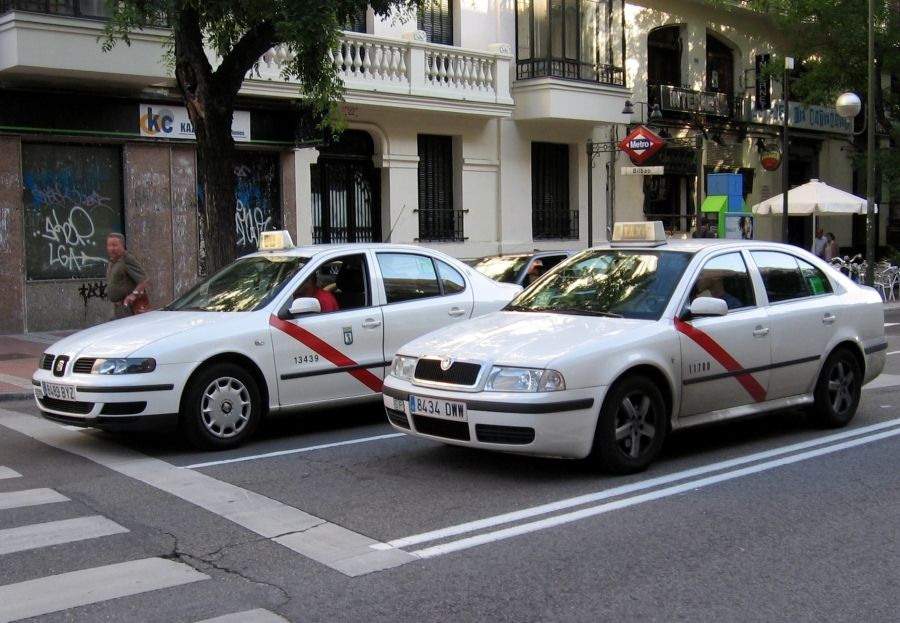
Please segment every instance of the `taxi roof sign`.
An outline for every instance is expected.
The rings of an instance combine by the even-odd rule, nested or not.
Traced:
[[[662,221],[642,221],[640,222],[620,222],[614,223],[612,242],[626,243],[638,243],[661,244],[666,242],[667,238],[665,230]]]
[[[278,230],[276,231],[263,231],[260,235],[258,250],[260,251],[283,250],[294,246],[290,234],[287,230]]]

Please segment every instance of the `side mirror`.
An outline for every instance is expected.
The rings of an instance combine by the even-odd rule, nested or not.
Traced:
[[[285,319],[305,314],[321,312],[321,306],[318,299],[310,297],[302,297],[293,300],[290,305],[284,313],[279,315],[280,318]]]
[[[728,311],[727,303],[721,299],[713,297],[701,296],[692,300],[688,308],[688,313],[693,317],[722,316],[726,315]]]

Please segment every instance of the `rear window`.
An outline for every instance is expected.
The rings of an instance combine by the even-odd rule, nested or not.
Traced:
[[[831,284],[824,272],[807,262],[790,254],[774,251],[755,251],[751,254],[761,274],[770,303],[829,294],[833,291]]]

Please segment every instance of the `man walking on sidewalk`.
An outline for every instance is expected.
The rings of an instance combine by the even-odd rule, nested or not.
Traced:
[[[133,314],[131,304],[144,292],[149,279],[144,269],[136,257],[126,249],[124,236],[120,233],[109,233],[107,239],[107,252],[110,259],[106,272],[107,288],[107,296],[113,304],[113,315],[114,319],[124,318]]]

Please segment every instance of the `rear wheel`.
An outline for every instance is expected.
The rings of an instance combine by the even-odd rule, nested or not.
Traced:
[[[832,428],[844,426],[854,417],[860,400],[862,383],[862,374],[859,364],[853,354],[847,348],[838,348],[828,357],[820,373],[814,392],[814,405],[810,411],[813,421],[820,426]]]
[[[261,402],[258,387],[253,377],[239,366],[228,363],[214,365],[202,371],[191,381],[182,404],[181,422],[184,432],[192,444],[205,449],[226,449],[236,447],[251,437],[258,425],[261,417]]]
[[[634,473],[644,470],[660,452],[667,429],[667,416],[662,396],[654,382],[642,375],[623,378],[613,386],[605,398],[598,418],[591,458],[604,471],[621,474]]]

